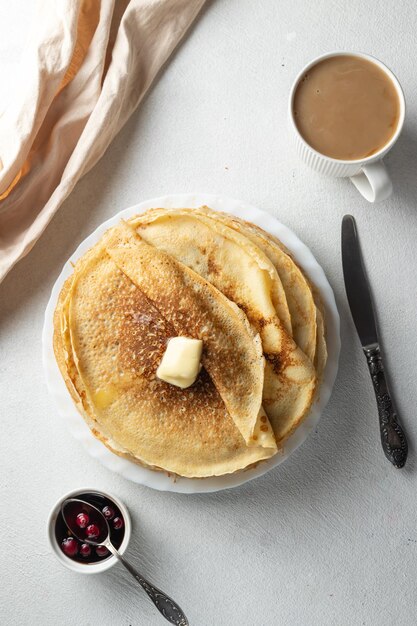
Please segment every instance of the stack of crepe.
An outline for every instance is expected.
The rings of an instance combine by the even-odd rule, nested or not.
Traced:
[[[318,390],[326,359],[326,349],[323,310],[317,293],[281,242],[254,225],[204,207],[197,209],[153,209],[111,229],[76,264],[59,297],[54,320],[54,348],[57,361],[71,395],[94,435],[115,453],[147,467],[187,477],[217,476],[246,469],[278,453],[309,412]],[[183,390],[157,378],[156,372],[170,338],[175,336],[185,336],[203,340],[202,369],[194,385]]]

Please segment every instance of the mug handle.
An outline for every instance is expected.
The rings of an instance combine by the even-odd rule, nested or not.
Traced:
[[[392,194],[392,183],[382,159],[381,160],[362,166],[360,174],[351,177],[351,181],[356,187],[365,199],[372,203],[381,201],[386,199]]]

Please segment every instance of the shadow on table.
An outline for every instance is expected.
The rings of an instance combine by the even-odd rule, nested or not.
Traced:
[[[403,132],[392,151],[383,159],[386,163],[393,182],[394,192],[394,198],[401,209],[416,220],[417,216],[417,134],[405,124]],[[377,204],[376,209],[379,209]]]

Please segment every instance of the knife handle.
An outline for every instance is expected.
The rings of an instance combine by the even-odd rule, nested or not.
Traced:
[[[385,375],[380,349],[377,344],[368,348],[364,348],[364,351],[373,383],[378,408],[381,440],[383,450],[388,460],[397,468],[402,468],[405,464],[407,458],[408,448],[407,440],[404,432],[398,420],[389,391]]]

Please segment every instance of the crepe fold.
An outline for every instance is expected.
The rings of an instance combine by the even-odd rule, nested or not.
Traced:
[[[260,339],[251,329],[243,313],[214,287],[167,255],[149,246],[128,225],[123,224],[107,233],[100,243],[81,259],[61,295],[56,312],[54,342],[58,363],[75,401],[94,434],[113,451],[145,465],[190,477],[202,477],[235,472],[276,454],[277,448],[272,429],[261,407],[264,364]],[[204,339],[203,369],[192,388],[182,390],[157,379],[156,371],[169,338],[181,333]]]
[[[158,209],[132,219],[131,223],[143,239],[159,249],[164,251],[199,274],[240,307],[245,313],[254,330],[260,335],[266,362],[263,395],[263,405],[274,431],[278,444],[282,444],[307,414],[315,393],[317,378],[313,362],[316,348],[316,307],[307,281],[292,260],[279,247],[269,240],[262,241],[261,233],[252,234],[245,229],[243,224],[234,228],[230,226],[230,218],[205,208],[197,209]],[[296,285],[297,295],[293,294],[288,285]],[[302,344],[308,355],[297,344],[293,333]]]

